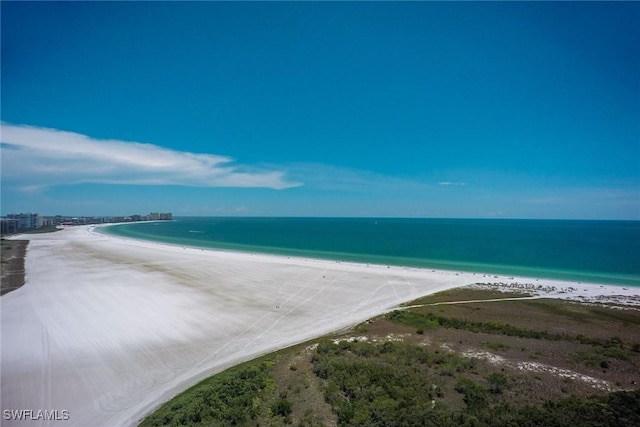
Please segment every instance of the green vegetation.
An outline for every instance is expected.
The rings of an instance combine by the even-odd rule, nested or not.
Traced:
[[[34,234],[47,233],[56,232],[60,230],[61,229],[56,226],[45,226],[47,227],[43,227],[31,230],[27,230],[22,233],[26,234]]]
[[[431,419],[427,414],[433,414],[434,400],[442,394],[439,385],[431,379],[433,366],[437,366],[434,355],[423,348],[402,343],[392,342],[377,345],[366,343],[343,341],[337,344],[321,342],[312,360],[314,373],[325,382],[325,397],[338,416],[338,425],[369,426],[414,425],[419,421],[423,425],[426,420]]]
[[[462,378],[456,385],[455,390],[463,394],[466,407],[468,413],[476,415],[478,414],[487,407],[487,394],[485,388],[477,384],[473,381],[467,378]]]
[[[273,415],[276,416],[288,417],[292,411],[292,406],[291,402],[286,399],[286,393],[272,404],[271,410]]]
[[[509,324],[500,322],[479,322],[437,315],[430,313],[422,313],[404,310],[395,310],[385,316],[388,320],[416,328],[418,332],[440,327],[447,328],[461,329],[477,333],[483,333],[533,339],[539,339],[553,341],[565,341],[576,342],[594,347],[596,349],[585,352],[581,352],[573,357],[573,361],[581,361],[594,366],[603,359],[629,360],[630,352],[640,352],[640,343],[630,344],[624,343],[621,338],[615,336],[608,339],[591,338],[581,334],[574,337],[568,334],[557,334],[525,328],[519,328]],[[509,346],[499,343],[485,342],[484,346],[494,351],[507,350]]]
[[[615,336],[607,340],[590,338],[583,335],[578,335],[576,339],[581,343],[590,345],[592,348],[585,350],[581,350],[574,353],[569,356],[569,360],[576,363],[581,363],[587,366],[598,367],[604,369],[608,369],[613,359],[626,361],[630,360],[633,352],[638,352],[638,344],[628,345],[624,343],[620,337]]]
[[[419,346],[402,343],[387,342],[383,344],[360,343],[343,341],[336,344],[324,342],[320,344],[313,358],[314,371],[324,382],[325,396],[338,416],[338,426],[422,426],[426,425],[449,426],[609,426],[627,426],[640,425],[640,391],[613,393],[607,396],[594,396],[586,398],[572,397],[549,402],[543,405],[517,407],[490,397],[502,394],[508,384],[508,378],[502,373],[491,373],[482,384],[463,375],[457,382],[454,389],[463,396],[465,407],[461,410],[452,410],[448,408],[443,391],[437,380],[438,373],[436,368],[443,358],[459,359],[460,373],[474,370],[469,365],[465,366],[464,358],[450,354],[443,356]]]
[[[489,385],[489,392],[496,394],[501,394],[506,387],[508,382],[507,377],[500,373],[493,373],[487,377]]]
[[[269,390],[274,388],[273,380],[268,373],[269,363],[263,362],[232,369],[201,382],[164,405],[140,424],[141,427],[160,426],[219,426],[242,425],[254,419],[258,414],[260,407],[262,394]]]
[[[493,299],[504,298],[522,298],[532,296],[529,292],[523,291],[507,292],[495,289],[476,289],[468,287],[463,288],[457,288],[450,290],[443,291],[438,293],[419,298],[404,305],[422,305],[435,304],[445,302],[468,300]],[[490,284],[484,283],[484,285],[492,285]]]
[[[432,329],[439,327],[459,329],[463,329],[469,331],[520,337],[525,338],[542,339],[555,341],[567,338],[563,335],[549,333],[545,331],[538,331],[530,329],[518,328],[509,324],[498,322],[476,322],[468,320],[435,315],[432,313],[425,314],[411,311],[401,310],[394,310],[386,316],[390,320],[402,324],[425,330]]]
[[[534,407],[513,408],[506,405],[489,412],[495,419],[485,418],[482,425],[499,427],[504,426],[537,427],[594,426],[608,427],[631,426],[640,425],[640,390],[629,392],[615,392],[605,396],[594,396],[583,398],[573,397],[548,402],[543,405]]]
[[[421,346],[398,342],[374,343],[321,341],[312,357],[313,373],[320,379],[325,398],[338,417],[338,426],[415,426],[434,425],[444,427],[462,426],[501,427],[519,426],[527,427],[602,426],[620,427],[640,425],[640,391],[617,392],[602,396],[576,397],[552,400],[540,405],[515,406],[501,397],[510,387],[507,375],[495,372],[480,378],[472,360],[453,354],[429,350]],[[274,374],[271,361],[250,363],[221,373],[198,384],[164,405],[141,423],[141,427],[160,426],[278,426],[292,424],[293,405],[284,391],[275,398],[277,378]],[[297,426],[321,426],[309,408],[298,420]],[[446,390],[441,380],[447,376],[451,372],[458,377],[452,390]],[[457,409],[450,407],[451,393],[461,396],[465,406]]]
[[[486,348],[493,351],[504,351],[509,349],[511,348],[507,345],[497,342],[486,342],[482,345]]]
[[[319,344],[316,353],[312,359],[314,373],[325,382],[325,397],[338,416],[338,425],[379,425],[383,426],[409,424],[416,422],[425,415],[432,412],[435,399],[442,397],[442,391],[438,382],[433,380],[440,365],[458,357],[453,355],[438,355],[418,346],[397,342],[386,342],[382,344],[343,341],[337,344],[325,341]],[[458,365],[465,366],[467,361],[455,360]]]

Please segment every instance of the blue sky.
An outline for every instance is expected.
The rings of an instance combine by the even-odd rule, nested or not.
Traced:
[[[376,3],[91,2],[2,2],[2,214],[21,211],[69,215],[122,215],[170,210],[176,215],[264,215],[640,219],[640,25],[640,3]]]

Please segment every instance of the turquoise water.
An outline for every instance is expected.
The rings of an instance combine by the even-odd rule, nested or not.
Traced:
[[[478,219],[314,218],[274,218],[184,217],[174,221],[126,224],[104,228],[105,232],[121,236],[188,246],[303,256],[339,260],[529,276],[601,283],[640,286],[640,221],[502,220]]]

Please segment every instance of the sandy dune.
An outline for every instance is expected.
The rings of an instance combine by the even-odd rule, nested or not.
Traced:
[[[445,289],[482,281],[482,275],[336,262],[330,261],[194,249],[127,240],[98,234],[92,227],[78,227],[51,234],[31,235],[26,261],[26,285],[1,298],[1,425],[127,426],[136,424],[143,416],[161,403],[204,377],[261,354],[357,323],[411,299]],[[27,417],[36,418],[39,410],[57,410],[59,419],[68,411],[69,420],[48,421],[36,420],[21,421],[7,420],[7,410],[33,410]]]

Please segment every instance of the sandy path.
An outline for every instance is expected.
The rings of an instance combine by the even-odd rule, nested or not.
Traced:
[[[161,403],[204,377],[256,356],[357,323],[402,303],[433,292],[482,281],[482,275],[347,263],[320,260],[192,249],[128,240],[97,234],[89,227],[78,227],[51,234],[32,235],[26,259],[26,285],[1,298],[1,425],[133,426],[145,415]],[[5,410],[32,410],[29,418],[37,417],[39,410],[57,410],[60,419],[68,411],[69,421],[8,421]]]

